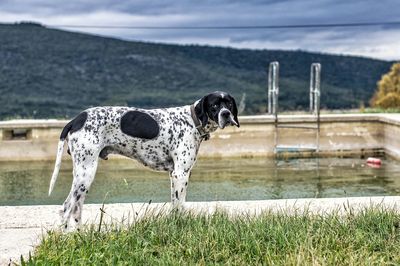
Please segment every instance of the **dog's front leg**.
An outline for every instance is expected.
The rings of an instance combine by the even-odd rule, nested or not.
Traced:
[[[170,173],[171,185],[171,202],[173,207],[176,208],[182,208],[186,200],[186,192],[188,184],[190,173],[190,171],[178,170],[176,169]]]

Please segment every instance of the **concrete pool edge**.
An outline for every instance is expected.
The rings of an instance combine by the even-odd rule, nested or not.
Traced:
[[[393,158],[400,159],[400,143],[397,137],[400,133],[400,114],[390,114],[380,113],[376,114],[321,114],[320,147],[321,154],[340,156],[350,154],[373,154],[377,151],[382,150]],[[258,115],[254,116],[240,116],[241,128],[230,127],[213,133],[210,140],[202,143],[199,153],[199,157],[205,158],[274,156],[274,140],[275,128],[273,115]],[[68,121],[50,119],[48,120],[22,120],[0,121],[0,161],[54,160],[59,136],[62,128]],[[308,131],[297,129],[285,129],[279,137],[279,145],[288,146],[309,147],[315,145],[316,137]],[[284,124],[309,125],[316,122],[312,115],[281,115],[278,120]],[[12,139],[14,129],[25,129],[26,139]]]
[[[269,211],[273,213],[278,213],[293,214],[306,212],[310,214],[321,215],[328,214],[333,212],[344,213],[349,213],[349,209],[353,213],[369,207],[388,208],[400,212],[400,196],[378,196],[374,197],[323,198],[282,199],[276,200],[242,201],[187,202],[186,205],[187,210],[196,213],[212,213],[216,210],[223,210],[232,216],[241,215],[257,215]],[[59,224],[59,219],[58,212],[62,206],[56,205],[36,205],[34,206],[0,206],[0,233],[2,237],[0,240],[0,265],[8,264],[11,258],[13,262],[18,262],[21,254],[27,256],[39,242],[43,234],[49,229],[57,229]],[[104,222],[109,223],[114,223],[118,222],[129,223],[144,215],[153,215],[170,209],[169,203],[116,203],[116,204],[104,204]],[[99,221],[101,204],[84,204],[83,220],[85,224],[98,224]]]

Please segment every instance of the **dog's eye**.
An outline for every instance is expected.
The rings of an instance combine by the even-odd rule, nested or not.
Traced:
[[[217,106],[219,105],[216,104],[212,105],[213,110],[214,109],[217,109],[219,107]]]

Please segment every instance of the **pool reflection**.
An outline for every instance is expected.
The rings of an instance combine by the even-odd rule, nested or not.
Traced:
[[[400,163],[391,159],[384,160],[381,168],[371,168],[365,165],[365,161],[360,159],[339,159],[333,158],[282,160],[264,159],[259,158],[231,159],[200,159],[195,166],[190,180],[187,201],[236,200],[252,200],[294,198],[334,197],[359,196],[398,195],[400,182],[398,178]],[[110,160],[101,162],[94,182],[87,197],[87,203],[116,202],[162,202],[169,201],[170,189],[170,181],[167,173],[151,171],[130,160]],[[72,181],[72,167],[70,161],[64,161],[53,193],[49,198],[47,195],[50,178],[53,168],[53,162],[0,162],[0,205],[62,204],[70,189]]]

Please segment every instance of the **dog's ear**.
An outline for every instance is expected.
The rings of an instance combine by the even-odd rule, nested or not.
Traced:
[[[231,96],[233,106],[232,108],[232,112],[234,117],[234,121],[237,123],[237,127],[241,127],[240,126],[238,119],[238,109],[234,98],[232,97]]]
[[[203,127],[208,123],[207,106],[207,97],[209,96],[204,96],[195,107],[195,113],[197,117],[201,122]]]

